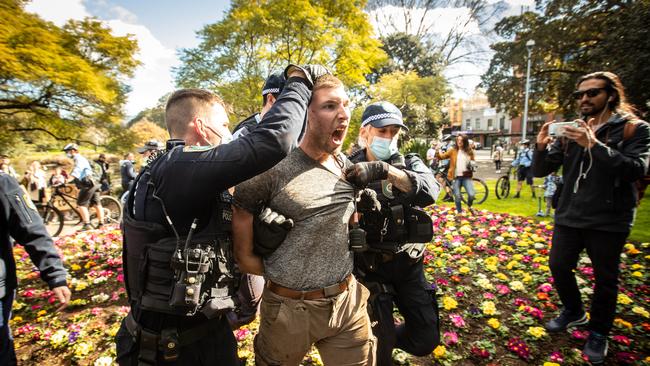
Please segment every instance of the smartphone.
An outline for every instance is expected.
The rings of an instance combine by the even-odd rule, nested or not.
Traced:
[[[548,133],[550,136],[559,137],[564,136],[564,131],[565,127],[570,126],[575,128],[579,127],[579,126],[578,122],[573,121],[571,122],[557,122],[550,124],[548,129]]]

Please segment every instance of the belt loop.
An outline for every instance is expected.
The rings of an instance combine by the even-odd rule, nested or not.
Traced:
[[[307,292],[305,291],[300,291],[301,295],[300,300],[303,301],[305,300],[305,296]]]

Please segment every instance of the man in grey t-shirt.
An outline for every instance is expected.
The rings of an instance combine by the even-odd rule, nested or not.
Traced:
[[[262,296],[260,329],[255,341],[256,365],[298,365],[314,343],[326,365],[364,365],[373,364],[374,341],[366,308],[368,291],[352,277],[353,257],[348,245],[348,223],[354,211],[354,187],[342,178],[345,159],[340,152],[350,119],[349,100],[339,79],[327,74],[316,81],[308,111],[308,125],[305,137],[299,148],[270,170],[237,186],[235,192],[235,206],[233,218],[233,235],[236,257],[241,270],[245,272],[265,275],[267,286]],[[253,214],[257,213],[260,203],[294,220],[295,225],[275,252],[262,259],[253,253]]]

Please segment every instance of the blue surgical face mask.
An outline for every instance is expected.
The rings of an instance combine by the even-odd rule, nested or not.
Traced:
[[[370,149],[375,157],[380,160],[386,160],[390,158],[394,154],[398,152],[397,142],[397,138],[389,139],[381,137],[375,136],[372,141],[370,145]]]

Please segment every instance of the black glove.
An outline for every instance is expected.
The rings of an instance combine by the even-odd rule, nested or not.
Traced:
[[[308,86],[311,89],[318,78],[324,75],[331,73],[327,68],[321,65],[315,64],[310,64],[299,66],[294,64],[290,64],[285,68],[284,73],[285,79],[288,79],[290,74],[296,69],[301,70],[305,75]]]
[[[346,169],[345,174],[346,179],[355,186],[362,188],[368,185],[368,183],[378,180],[387,179],[389,168],[389,164],[382,161],[374,161],[372,162],[363,162],[357,163]]]
[[[359,201],[357,205],[357,210],[363,212],[370,212],[375,211],[379,212],[381,209],[381,204],[377,198],[377,193],[373,190],[369,188],[366,188],[359,192]]]
[[[293,221],[267,207],[262,209],[259,215],[255,216],[253,223],[254,235],[254,253],[261,256],[265,257],[273,253],[285,239],[288,233],[294,226]]]

